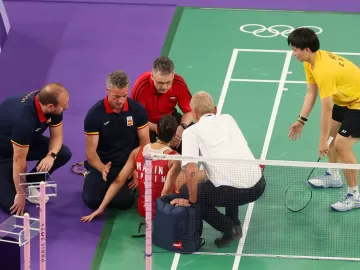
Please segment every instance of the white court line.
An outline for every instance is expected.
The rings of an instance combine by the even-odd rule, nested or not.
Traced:
[[[262,49],[241,49],[237,48],[239,49],[233,49],[235,50],[243,52],[256,52],[273,53],[286,53],[290,51],[286,50],[278,50]]]
[[[287,53],[291,52],[292,54],[292,50],[279,50],[261,49],[250,49],[238,48],[234,50],[245,52],[257,52],[274,53]],[[353,55],[360,56],[360,52],[333,52],[331,53],[342,55]]]
[[[279,83],[282,81],[278,80],[270,80],[252,79],[232,79],[229,81],[238,82],[248,82],[265,83]],[[288,80],[290,81],[285,81],[286,84],[306,84],[306,81],[294,81]]]
[[[236,61],[238,52],[235,48],[232,53],[230,61],[226,75],[223,85],[222,89],[218,103],[217,110],[217,114],[221,114],[222,109],[230,82],[233,71]],[[180,257],[180,253],[175,253],[172,265],[171,270],[176,270],[179,262]]]
[[[281,75],[280,81],[275,99],[273,108],[268,127],[260,159],[265,160],[268,150],[273,130],[280,103],[281,97],[283,92],[286,79],[290,65],[292,55],[292,51],[288,51],[284,62],[283,69]],[[241,255],[236,255],[233,266],[232,270],[238,270],[240,262],[241,256],[243,250],[252,213],[254,205],[254,201],[248,205],[246,214],[243,226],[243,235],[239,242],[238,247],[236,253]]]
[[[179,262],[180,257],[180,253],[175,253],[171,268],[171,270],[176,270]]]
[[[244,257],[255,257],[274,258],[295,259],[303,259],[318,260],[322,260],[343,261],[351,261],[355,262],[360,261],[360,258],[342,257],[335,257],[315,256],[309,256],[303,255],[305,256],[295,255],[291,255],[271,254],[245,254],[247,253],[241,255]],[[229,256],[233,257],[234,253],[224,253],[204,252],[194,252],[193,254],[205,255],[210,256]]]
[[[308,256],[288,255],[282,255],[262,254],[245,254],[242,256],[247,257],[259,257],[276,258],[295,259],[303,259],[320,260],[324,260],[343,261],[360,261],[360,258],[356,258],[340,257],[334,257],[314,256]]]
[[[234,11],[253,11],[253,9],[249,9],[235,8],[217,8],[203,7],[205,8],[200,8],[198,9],[205,10],[217,10]],[[279,10],[268,10],[256,9],[256,12],[279,12]],[[304,13],[308,11],[302,11],[292,10],[291,13]]]
[[[217,114],[220,114],[222,110],[222,109],[230,82],[231,82],[231,78],[236,61],[237,57],[238,51],[237,49],[234,49],[232,53],[232,54],[228,68],[225,79],[223,85],[222,89],[218,103],[217,110]]]
[[[7,33],[8,34],[10,30],[10,24],[7,13],[5,7],[5,6],[2,0],[0,0],[0,13],[3,20],[4,25]]]

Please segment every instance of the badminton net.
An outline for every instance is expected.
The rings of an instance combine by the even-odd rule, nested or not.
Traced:
[[[154,245],[153,236],[156,223],[151,219],[154,214],[156,220],[156,209],[151,205],[156,202],[152,195],[152,179],[156,179],[156,161],[163,160],[197,164],[199,169],[197,173],[198,180],[202,180],[204,171],[210,180],[214,179],[220,183],[227,178],[227,183],[231,183],[240,187],[248,180],[263,175],[266,183],[265,190],[260,197],[251,203],[239,205],[237,218],[241,221],[242,237],[220,248],[214,240],[222,237],[222,233],[209,224],[207,220],[219,224],[224,217],[232,219],[223,206],[215,206],[222,215],[209,216],[209,211],[202,222],[203,226],[201,237],[205,239],[205,244],[192,254],[265,257],[303,259],[337,260],[360,261],[360,250],[357,245],[360,241],[360,236],[357,232],[360,212],[356,209],[346,212],[337,212],[331,209],[331,205],[341,200],[346,194],[348,189],[344,176],[344,168],[347,173],[356,172],[360,169],[359,165],[342,164],[338,163],[287,161],[263,160],[243,160],[200,157],[191,157],[155,154],[146,157],[145,203],[146,215],[146,236],[145,253],[147,269],[151,269],[152,257],[156,254],[182,252],[182,245],[178,245],[180,250],[165,250],[163,246],[175,246],[183,239],[167,239],[172,226],[161,226],[164,236],[163,245]],[[216,192],[202,187],[207,181],[199,182],[198,192],[208,192],[208,200],[198,201],[201,211],[214,207],[214,201],[220,201],[235,205],[240,202],[236,192]],[[315,188],[308,185],[306,179],[312,179],[324,175],[329,169],[334,174],[338,173],[342,180],[343,186],[336,188]],[[176,186],[180,191],[181,195],[186,194],[186,178],[182,170],[176,181]],[[252,200],[251,194],[243,193],[245,200]],[[198,200],[207,196],[207,194],[198,195]],[[174,244],[164,242],[178,240]],[[260,175],[256,168],[261,168]],[[192,221],[188,219],[189,227]],[[287,205],[284,203],[287,196]],[[288,210],[297,208],[297,211]]]

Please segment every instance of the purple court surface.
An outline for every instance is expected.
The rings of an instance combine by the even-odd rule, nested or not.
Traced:
[[[127,71],[133,83],[139,74],[150,68],[153,60],[160,54],[176,5],[208,7],[327,11],[360,12],[360,4],[353,0],[334,1],[318,0],[289,1],[281,0],[251,0],[207,0],[138,0],[130,1],[110,0],[104,1],[88,0],[66,1],[68,0],[28,1],[9,0],[4,2],[11,25],[11,29],[7,40],[1,51],[0,58],[0,100],[10,94],[37,89],[49,82],[59,82],[65,85],[71,93],[69,110],[65,113],[64,126],[65,137],[64,142],[72,149],[73,157],[69,164],[54,174],[54,179],[58,184],[58,197],[50,201],[47,206],[47,250],[48,270],[89,270],[98,242],[104,219],[87,224],[80,223],[80,217],[91,212],[84,207],[81,200],[82,178],[70,173],[71,164],[84,159],[85,145],[83,131],[83,121],[85,113],[92,104],[105,95],[105,79],[108,73],[116,69],[121,69]],[[38,241],[36,237],[32,244],[33,269],[38,269]],[[38,210],[31,206],[30,213],[36,215]],[[0,222],[8,217],[1,213]]]

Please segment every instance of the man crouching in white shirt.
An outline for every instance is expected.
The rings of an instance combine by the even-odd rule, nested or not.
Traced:
[[[217,230],[223,233],[223,237],[215,239],[215,244],[219,247],[227,246],[231,241],[242,238],[241,224],[239,217],[238,207],[257,200],[263,194],[266,184],[260,166],[256,164],[244,164],[240,160],[255,160],[254,156],[249,148],[246,140],[234,119],[229,114],[222,114],[216,115],[216,107],[210,94],[200,91],[193,96],[190,104],[195,122],[195,124],[187,128],[182,135],[182,155],[193,157],[201,156],[222,159],[234,159],[234,162],[223,162],[217,161],[201,162],[206,172],[206,179],[199,183],[196,174],[200,172],[197,163],[190,161],[183,161],[182,167],[185,172],[187,184],[180,189],[180,194],[189,194],[189,199],[175,199],[170,203],[174,205],[190,206],[192,204],[199,203],[203,220]],[[225,214],[221,213],[216,207],[225,207]]]

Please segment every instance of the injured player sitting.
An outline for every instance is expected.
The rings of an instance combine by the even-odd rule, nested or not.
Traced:
[[[103,213],[111,201],[125,183],[129,176],[136,169],[138,176],[139,197],[138,200],[138,211],[141,216],[145,217],[145,207],[144,203],[145,189],[145,160],[144,156],[149,153],[158,154],[177,155],[178,153],[170,148],[171,139],[176,135],[178,124],[174,116],[170,115],[163,115],[157,124],[158,134],[158,139],[156,142],[148,144],[142,147],[140,146],[132,151],[125,165],[113,183],[109,187],[103,200],[98,209],[91,214],[90,215],[81,217],[82,222],[89,222],[99,215]],[[152,177],[152,217],[155,217],[155,203],[157,198],[171,194],[172,194],[175,189],[175,184],[181,170],[181,161],[173,160],[154,160],[152,163],[153,168]]]

